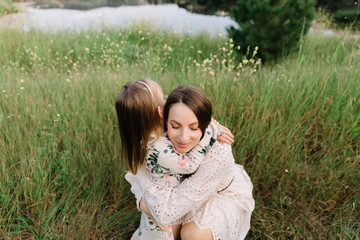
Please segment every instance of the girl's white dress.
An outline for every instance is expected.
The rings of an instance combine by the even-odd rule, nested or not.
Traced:
[[[184,174],[190,174],[196,171],[204,157],[209,147],[215,143],[218,131],[215,124],[211,123],[206,130],[203,138],[189,153],[183,154],[177,152],[174,148],[166,134],[157,139],[154,138],[150,139],[148,146],[149,150],[144,165],[139,168],[137,174],[127,173],[125,176],[126,180],[131,184],[131,191],[134,193],[137,200],[137,206],[139,206],[139,202],[143,195],[144,189],[147,186],[151,185],[163,188],[172,188],[179,185]],[[142,212],[139,229],[139,239],[151,240],[160,239],[173,239],[171,224],[166,224],[167,228],[166,232],[162,231],[145,213]]]

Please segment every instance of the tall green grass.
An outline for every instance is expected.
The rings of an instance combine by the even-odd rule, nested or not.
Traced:
[[[0,0],[0,16],[6,15],[7,14],[14,13],[19,11],[17,7],[15,5],[12,0]]]
[[[0,29],[0,115],[0,237],[8,239],[129,239],[139,221],[134,199],[125,180],[119,161],[120,144],[114,108],[114,99],[125,82],[147,76],[159,82],[166,94],[181,84],[191,84],[202,88],[211,99],[215,110],[214,117],[232,130],[235,136],[233,151],[236,161],[244,166],[253,181],[256,206],[248,239],[357,239],[360,232],[359,220],[360,142],[360,94],[359,73],[360,43],[341,39],[311,36],[305,41],[299,51],[276,65],[262,66],[249,56],[240,63],[233,60],[232,41],[221,37],[211,38],[204,33],[193,37],[145,27],[133,26],[127,30],[98,32],[46,34],[33,31],[27,33],[10,29]]]

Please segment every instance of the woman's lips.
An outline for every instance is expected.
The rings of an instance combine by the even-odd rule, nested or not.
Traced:
[[[178,146],[181,148],[185,148],[189,146],[189,144],[185,144],[181,143],[178,142]]]

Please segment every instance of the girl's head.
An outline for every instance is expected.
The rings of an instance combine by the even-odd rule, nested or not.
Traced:
[[[181,86],[172,91],[168,97],[164,109],[164,116],[165,130],[168,131],[168,135],[177,151],[184,153],[190,151],[200,140],[204,134],[207,126],[211,123],[212,107],[210,100],[207,97],[204,92],[197,88],[192,86]]]
[[[163,95],[161,88],[156,82],[148,79],[144,79],[137,81],[132,81],[125,84],[122,90],[116,99],[115,105],[116,109],[122,145],[121,151],[122,161],[125,161],[128,168],[131,172],[136,173],[139,166],[144,162],[147,152],[147,144],[150,137],[153,133],[160,135],[163,129],[162,114],[164,104]]]

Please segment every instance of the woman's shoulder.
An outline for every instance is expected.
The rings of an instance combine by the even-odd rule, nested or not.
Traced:
[[[209,148],[209,152],[213,152],[223,154],[231,153],[232,149],[231,145],[229,144],[224,143],[220,143],[217,141]]]

